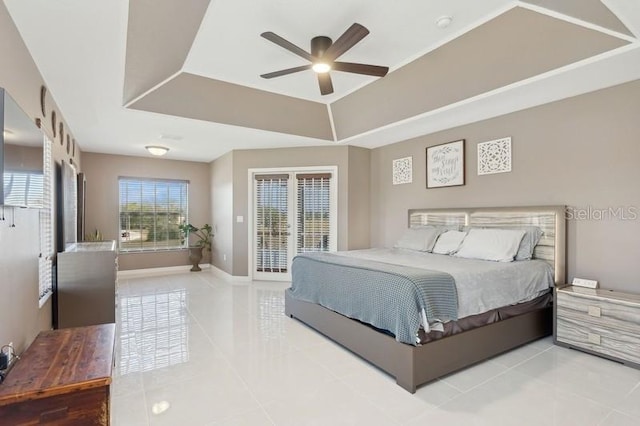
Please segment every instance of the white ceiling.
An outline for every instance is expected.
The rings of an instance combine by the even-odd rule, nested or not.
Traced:
[[[182,71],[277,93],[324,103],[331,103],[376,79],[370,77],[333,72],[334,95],[320,97],[314,73],[307,71],[270,80],[260,79],[259,74],[305,64],[303,60],[259,36],[263,31],[272,31],[306,50],[312,36],[325,35],[335,39],[354,22],[363,23],[372,33],[343,56],[340,60],[389,66],[392,71],[513,7],[519,5],[609,33],[613,32],[547,10],[509,0],[454,0],[450,1],[420,0],[389,1],[379,0],[334,0],[312,1],[288,0],[212,0]],[[124,108],[122,100],[127,29],[128,0],[4,0],[71,131],[83,151],[145,156],[144,145],[159,144],[171,147],[167,158],[209,162],[232,149],[243,149],[336,144],[316,139],[157,114]],[[632,43],[625,47],[405,120],[339,142],[371,148],[640,78],[640,48],[637,39],[627,37]],[[640,34],[640,8],[637,0],[605,0],[603,1],[634,34]],[[443,30],[434,25],[437,18],[444,15],[454,16],[453,25]],[[181,136],[181,140],[158,140],[161,134]]]
[[[323,103],[330,103],[376,79],[372,77],[339,72],[331,72],[335,91],[332,95],[320,96],[315,73],[311,70],[268,80],[260,78],[260,74],[308,64],[305,60],[260,37],[261,32],[272,31],[310,53],[310,39],[321,34],[336,40],[354,21],[363,24],[370,32],[363,40],[340,57],[340,61],[388,66],[392,71],[426,53],[455,34],[475,26],[505,10],[512,0],[485,0],[481,1],[457,0],[442,1],[406,0],[399,2],[384,0],[328,0],[318,1],[282,0],[276,1],[234,0],[232,1],[212,1],[184,66],[185,71],[242,85]],[[456,16],[450,27],[444,30],[434,24],[440,16]]]

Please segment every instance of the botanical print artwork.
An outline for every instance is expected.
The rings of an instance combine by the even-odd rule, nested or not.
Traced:
[[[511,171],[512,167],[511,137],[481,143],[479,143],[477,150],[478,158],[478,175],[482,175],[509,172]]]
[[[460,140],[427,148],[427,188],[431,188],[451,186],[464,185],[464,140]]]
[[[407,157],[399,159],[393,160],[393,185],[404,184],[412,182],[412,157]]]

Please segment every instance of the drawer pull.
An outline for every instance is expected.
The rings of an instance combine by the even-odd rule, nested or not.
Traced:
[[[40,413],[40,422],[49,422],[61,419],[66,417],[68,413],[68,406],[59,408]]]
[[[597,345],[601,345],[601,336],[597,334],[593,333],[588,333],[588,341],[593,344]]]
[[[597,306],[588,306],[588,314],[589,316],[598,317],[598,318],[601,317],[601,308]]]

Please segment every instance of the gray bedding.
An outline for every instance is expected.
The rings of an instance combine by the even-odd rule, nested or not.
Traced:
[[[457,312],[431,310],[427,317],[428,324],[453,320],[489,311],[498,308],[532,300],[548,291],[553,285],[553,270],[547,262],[535,260],[510,262],[495,262],[460,258],[401,249],[370,249],[333,253],[316,253],[295,258],[292,267],[293,282],[290,291],[293,296],[299,299],[319,304],[349,317],[354,318],[395,334],[396,340],[415,345],[420,322],[420,310],[425,306],[437,306],[433,302],[420,301],[421,297],[439,297],[447,277],[453,277],[453,291],[457,300]],[[391,276],[396,280],[402,277],[410,282],[420,276],[419,270],[425,271],[441,286],[425,292],[418,298],[415,290],[408,296],[394,293],[401,287],[412,287],[406,282],[390,286],[384,284],[384,280]],[[452,302],[447,302],[450,309]]]
[[[417,331],[420,327],[422,311],[429,322],[438,321],[444,322],[457,319],[457,297],[455,284],[451,275],[444,272],[391,264],[328,253],[314,253],[297,256],[292,262],[292,286],[288,291],[297,299],[319,304],[347,316],[392,332],[398,341],[410,344],[416,344]]]
[[[552,267],[546,261],[536,260],[505,262],[498,262],[461,258],[453,256],[399,249],[367,249],[335,253],[338,255],[372,260],[380,262],[446,272],[454,278],[458,295],[458,317],[461,318],[506,306],[531,300],[548,291],[554,284]]]

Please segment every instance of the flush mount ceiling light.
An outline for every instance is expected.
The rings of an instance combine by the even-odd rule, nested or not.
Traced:
[[[166,154],[169,150],[169,148],[161,146],[145,146],[145,147],[148,151],[150,153],[155,156],[162,156]]]

